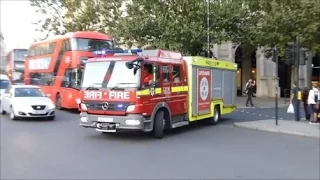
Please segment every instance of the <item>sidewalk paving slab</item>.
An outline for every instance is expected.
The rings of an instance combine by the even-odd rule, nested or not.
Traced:
[[[280,120],[278,121],[278,125],[279,126],[275,125],[275,120],[273,119],[269,119],[265,120],[250,121],[242,122],[238,122],[234,123],[234,126],[244,128],[258,130],[264,131],[271,132],[286,134],[301,136],[315,138],[320,138],[320,125],[318,124],[310,124],[306,121],[300,121],[298,122],[290,120]]]
[[[254,108],[274,108],[275,106],[275,98],[274,98],[256,97],[251,100],[253,100]],[[236,104],[238,108],[251,108],[250,106],[248,107],[245,106],[247,96],[238,96],[236,99]],[[285,98],[279,98],[278,100],[278,104],[279,108],[287,107],[289,106],[289,102],[285,102],[290,100],[287,99],[286,101]]]

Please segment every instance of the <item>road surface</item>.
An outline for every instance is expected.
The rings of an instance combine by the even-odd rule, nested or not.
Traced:
[[[104,135],[91,129],[84,129],[78,125],[78,114],[64,111],[58,112],[56,121],[12,121],[6,116],[1,116],[1,179],[217,179],[221,178],[234,179],[319,179],[319,140],[287,135],[276,134],[233,127],[232,122],[253,119],[260,116],[248,115],[241,110],[226,116],[223,122],[217,126],[197,125],[181,128],[169,133],[161,140],[154,139],[145,134],[132,134]]]

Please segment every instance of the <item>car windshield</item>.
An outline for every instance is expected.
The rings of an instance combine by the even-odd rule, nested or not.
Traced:
[[[15,88],[14,96],[17,97],[45,97],[45,94],[40,90],[42,89],[36,88]]]
[[[133,69],[129,69],[125,66],[126,61],[105,61],[103,62],[91,62],[86,64],[84,74],[82,85],[82,88],[94,87],[95,88],[137,88],[140,86],[140,82],[141,72],[139,68],[135,74]]]
[[[76,43],[76,45],[73,49],[73,50],[86,51],[91,51],[105,49],[113,49],[114,45],[113,46],[113,41],[111,40],[92,39],[91,39],[77,38],[75,39]]]
[[[9,80],[5,80],[1,79],[0,82],[0,89],[7,89],[8,88],[10,84]]]

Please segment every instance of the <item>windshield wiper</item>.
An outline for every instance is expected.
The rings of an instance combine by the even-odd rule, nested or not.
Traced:
[[[117,83],[115,86],[110,89],[111,91],[116,89],[119,90],[125,90],[125,88],[121,87],[118,86],[121,85],[125,85],[134,84],[138,84],[136,83]]]
[[[86,90],[98,90],[100,89],[94,86],[96,85],[102,85],[102,83],[93,83],[88,87],[87,86]]]

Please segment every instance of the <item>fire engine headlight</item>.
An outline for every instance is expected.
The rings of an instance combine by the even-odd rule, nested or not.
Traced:
[[[129,105],[126,110],[126,112],[131,112],[135,110],[135,105]]]
[[[76,98],[76,103],[79,104],[81,103],[81,100],[78,98]]]
[[[80,106],[81,109],[86,111],[87,110],[87,106],[85,104],[81,103]]]
[[[134,126],[135,125],[139,125],[140,123],[140,121],[138,120],[125,120],[125,122],[127,125],[131,125]]]
[[[80,121],[85,123],[88,122],[88,118],[86,117],[82,117],[81,116]]]

